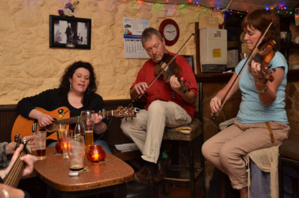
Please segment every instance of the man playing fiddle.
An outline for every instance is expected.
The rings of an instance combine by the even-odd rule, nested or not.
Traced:
[[[134,176],[137,181],[141,183],[150,183],[153,181],[159,181],[163,179],[164,174],[153,174],[158,162],[166,163],[162,161],[162,153],[161,144],[165,127],[176,127],[190,123],[193,117],[195,108],[195,101],[197,94],[197,84],[191,67],[184,57],[177,55],[174,61],[182,70],[181,75],[169,75],[169,80],[164,81],[162,78],[158,78],[149,88],[149,84],[155,79],[155,68],[161,65],[164,59],[163,58],[166,54],[175,55],[166,50],[164,40],[159,32],[153,28],[148,28],[143,31],[141,40],[144,48],[150,57],[145,63],[139,72],[135,81],[130,89],[130,95],[133,100],[142,95],[139,102],[146,102],[145,109],[140,111],[133,120],[123,120],[121,124],[121,128],[125,134],[133,140],[141,151],[144,165]],[[186,80],[189,84],[190,91],[183,91],[181,80]]]

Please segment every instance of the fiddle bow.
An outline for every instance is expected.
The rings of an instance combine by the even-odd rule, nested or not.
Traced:
[[[240,70],[240,71],[235,78],[234,78],[231,86],[228,90],[224,96],[221,100],[221,104],[222,104],[218,112],[214,112],[210,120],[212,120],[214,121],[217,117],[219,113],[222,109],[227,100],[228,96],[230,96],[233,89],[238,83],[239,81],[239,77],[244,70],[245,66],[246,65],[253,60],[254,56],[258,53],[259,49],[258,48],[262,42],[266,34],[270,28],[273,22],[272,20],[271,20],[268,25],[266,29],[262,35],[259,38],[252,51],[251,51],[249,56],[245,61]]]
[[[177,52],[170,60],[167,64],[164,62],[161,67],[162,69],[156,76],[153,80],[148,86],[148,87],[144,92],[140,94],[135,98],[132,100],[132,104],[133,103],[140,99],[146,91],[146,90],[150,88],[153,83],[165,72],[168,70],[170,64],[174,61],[177,56],[185,46],[191,38],[191,37],[195,35],[193,34],[195,33],[191,34],[189,38],[187,40],[181,47]]]

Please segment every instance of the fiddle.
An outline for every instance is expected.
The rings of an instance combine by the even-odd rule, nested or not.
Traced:
[[[184,94],[185,93],[190,91],[189,87],[190,83],[189,81],[186,85],[186,80],[182,82],[179,78],[180,74],[182,73],[182,69],[175,61],[175,59],[170,63],[170,60],[172,60],[174,56],[170,54],[165,53],[162,59],[156,66],[154,72],[156,76],[160,74],[161,72],[163,73],[159,76],[167,83],[169,83],[170,77],[174,75],[175,76],[178,78],[178,81],[180,84],[181,85],[180,90],[183,90]],[[168,68],[165,69],[165,68],[169,62]]]
[[[247,58],[246,60],[241,68],[240,72],[237,75],[233,80],[231,85],[228,90],[225,94],[223,98],[221,98],[221,104],[222,104],[218,112],[213,112],[210,120],[215,120],[217,117],[219,113],[219,112],[223,107],[227,100],[227,96],[229,96],[235,86],[238,86],[239,81],[239,77],[244,70],[245,66],[246,65],[252,61],[256,54],[259,54],[259,56],[263,55],[265,61],[267,59],[265,66],[265,68],[263,64],[262,70],[264,68],[266,72],[265,73],[264,75],[266,79],[265,83],[268,81],[267,78],[270,80],[274,79],[272,75],[269,75],[272,73],[269,73],[266,67],[273,57],[274,56],[274,54],[270,60],[267,58],[267,54],[271,54],[269,53],[267,53],[269,49],[269,45],[261,45],[260,50],[259,47],[265,37],[266,34],[270,28],[273,22],[274,21],[270,20],[268,25],[266,29],[261,36],[260,36],[253,49],[250,53],[248,60]],[[271,47],[271,42],[270,45]]]
[[[257,51],[249,61],[249,65],[251,65],[252,60],[253,60],[261,64],[262,68],[261,66],[262,75],[263,74],[265,78],[264,84],[266,84],[268,80],[271,82],[275,79],[274,78],[272,75],[272,71],[267,70],[272,66],[270,65],[269,67],[268,65],[274,56],[276,51],[275,47],[276,43],[274,40],[270,40],[270,41],[263,43],[258,47],[258,53]]]
[[[156,74],[156,76],[151,83],[150,82],[147,89],[160,77],[163,73],[163,72],[168,70],[170,64],[174,61],[176,57],[185,46],[192,37],[193,36],[195,35],[193,34],[191,34],[189,38],[187,40],[181,47],[176,54],[172,57],[171,58],[171,59],[166,65],[165,61],[163,65],[162,63],[161,69],[162,68],[161,72],[158,74]],[[145,92],[142,93],[137,96],[137,97],[132,100],[133,103],[141,98]]]

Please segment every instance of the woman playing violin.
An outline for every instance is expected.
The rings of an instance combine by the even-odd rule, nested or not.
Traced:
[[[206,141],[202,148],[203,154],[205,158],[228,176],[234,189],[239,189],[241,197],[248,197],[247,175],[245,165],[242,157],[252,151],[278,145],[288,138],[289,129],[287,116],[285,109],[285,88],[287,83],[286,79],[288,68],[285,58],[280,52],[276,51],[265,69],[259,62],[253,60],[248,64],[244,65],[246,58],[238,64],[232,77],[226,86],[213,97],[210,102],[211,112],[216,113],[220,110],[223,100],[227,92],[227,98],[230,98],[239,89],[242,94],[242,99],[237,116],[233,124]],[[245,33],[244,39],[246,43],[246,47],[252,51],[255,47],[260,37],[265,31],[271,20],[273,21],[262,42],[266,43],[270,41],[279,39],[279,17],[272,11],[261,10],[254,10],[246,16],[242,22],[242,27]],[[275,79],[271,82],[266,79],[267,75],[262,70],[273,71],[271,75]],[[233,80],[239,77],[235,87]],[[272,136],[267,125],[268,123],[272,130]],[[238,76],[243,65],[244,67],[242,73]]]
[[[146,165],[135,174],[135,178],[138,182],[145,183],[150,183],[152,180],[157,181],[163,179],[163,174],[157,174],[153,175],[154,170],[158,161],[162,162],[162,154],[160,153],[160,149],[165,126],[174,127],[181,125],[190,123],[194,114],[195,106],[195,100],[197,93],[197,86],[194,74],[188,62],[181,56],[177,56],[174,61],[182,70],[181,75],[169,75],[169,80],[165,80],[162,78],[158,78],[149,88],[149,84],[155,79],[155,69],[166,54],[174,55],[174,54],[166,50],[164,40],[159,32],[153,28],[146,28],[142,35],[142,43],[144,48],[151,59],[145,62],[138,74],[136,80],[130,88],[130,95],[133,100],[141,94],[144,94],[140,99],[141,102],[146,102],[145,110],[141,110],[133,120],[123,120],[121,126],[123,132],[133,140],[137,145],[142,153],[142,157]],[[182,78],[191,84],[189,86],[190,91],[186,92],[180,89],[181,85],[178,80]]]

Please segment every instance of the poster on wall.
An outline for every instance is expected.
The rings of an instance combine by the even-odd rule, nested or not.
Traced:
[[[145,28],[149,27],[149,20],[147,19],[142,19],[130,18],[124,17],[123,20],[124,40],[125,58],[148,59],[149,57],[145,50],[144,49],[141,42],[141,37],[142,33]]]

